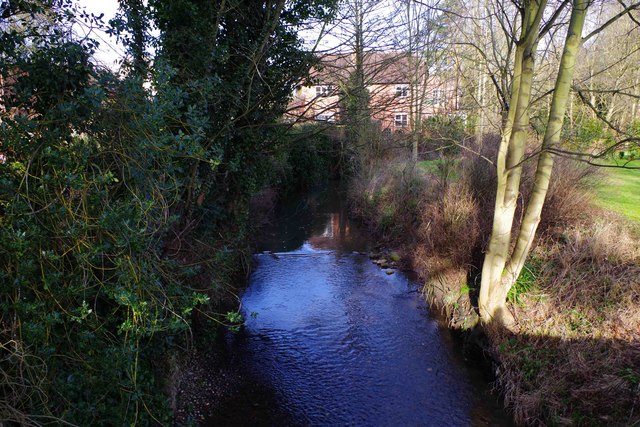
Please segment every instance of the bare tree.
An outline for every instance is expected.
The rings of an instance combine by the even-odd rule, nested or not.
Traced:
[[[429,108],[431,113],[437,111],[437,103],[444,102],[444,96],[446,92],[442,75],[447,63],[448,52],[446,39],[448,30],[443,12],[439,8],[443,0],[429,0],[418,2],[410,0],[406,0],[397,4],[395,16],[399,23],[397,41],[398,51],[405,52],[407,65],[406,70],[408,85],[408,105],[412,159],[415,163],[418,159],[418,147],[423,127],[423,120]]]
[[[601,32],[618,19],[638,9],[640,2],[621,6],[619,12],[582,38],[586,18],[594,3],[588,0],[567,0],[551,5],[545,0],[524,0],[518,7],[519,18],[518,22],[519,34],[514,55],[514,69],[507,113],[501,131],[501,139],[496,166],[497,184],[492,231],[483,265],[479,301],[480,317],[485,322],[497,321],[508,324],[511,320],[506,307],[506,296],[520,274],[534,239],[551,177],[555,155],[562,152],[560,145],[561,132],[567,108],[572,80],[581,45],[587,40]],[[562,53],[554,81],[554,86],[541,147],[537,151],[537,164],[534,182],[530,198],[524,209],[524,216],[519,230],[513,231],[514,217],[519,196],[523,162],[529,159],[525,152],[533,104],[532,91],[536,73],[536,61],[540,40],[551,35],[554,43],[561,39]],[[560,32],[554,30],[564,9],[571,7],[569,23],[562,38]],[[514,247],[512,243],[512,235],[516,235]]]

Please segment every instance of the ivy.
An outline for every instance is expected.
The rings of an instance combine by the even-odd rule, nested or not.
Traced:
[[[102,17],[91,16],[69,2],[11,1],[1,12],[7,28],[0,36],[0,73],[6,86],[0,111],[0,226],[0,374],[12,380],[0,386],[0,419],[20,424],[35,424],[51,420],[82,425],[168,424],[171,416],[164,389],[167,351],[190,345],[197,318],[239,329],[243,319],[235,310],[222,315],[213,303],[241,267],[247,227],[247,199],[274,176],[269,159],[283,155],[277,123],[292,88],[307,70],[313,58],[302,52],[294,28],[312,17],[327,18],[333,1],[290,1],[274,26],[269,7],[256,8],[252,2],[230,1],[228,10],[211,8],[215,2],[181,1],[121,1],[121,11],[109,30],[121,39],[133,59],[125,62],[126,72],[120,76],[92,65],[91,56],[98,43],[90,39],[74,40],[69,31],[76,19],[103,26]],[[159,53],[150,66],[146,52],[153,44]],[[161,30],[159,40],[150,35],[153,24]]]

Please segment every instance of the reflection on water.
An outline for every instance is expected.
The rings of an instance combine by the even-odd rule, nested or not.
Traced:
[[[282,218],[259,246],[261,253],[255,255],[256,268],[241,302],[247,325],[240,333],[228,336],[229,349],[243,368],[276,394],[263,418],[231,419],[220,417],[214,422],[224,425],[312,425],[433,426],[506,425],[505,418],[474,372],[463,363],[449,336],[429,314],[424,302],[416,292],[416,285],[400,272],[389,276],[372,263],[364,253],[369,243],[348,219],[340,198],[334,195],[323,203],[317,197],[291,206],[281,212]],[[247,407],[233,407],[234,414],[249,413],[255,396],[246,396]]]
[[[284,204],[277,211],[273,224],[265,229],[256,245],[259,252],[265,251],[282,252],[297,250],[306,244],[316,249],[344,252],[368,250],[369,239],[358,228],[353,226],[348,217],[347,206],[343,195],[339,189],[333,189],[320,193],[311,194],[302,199],[295,199]]]

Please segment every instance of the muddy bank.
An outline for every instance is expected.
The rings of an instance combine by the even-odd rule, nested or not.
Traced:
[[[186,355],[181,363],[180,373],[175,376],[176,395],[174,425],[179,426],[240,426],[244,425],[261,426],[284,425],[279,422],[286,419],[286,414],[278,413],[275,401],[275,393],[231,360],[222,343],[207,351],[193,351]]]

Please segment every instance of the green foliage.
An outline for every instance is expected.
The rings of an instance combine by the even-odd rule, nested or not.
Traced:
[[[444,157],[433,160],[426,160],[420,161],[416,164],[421,170],[436,177],[443,184],[450,182],[457,182],[460,178],[460,169],[459,160],[445,157]]]
[[[285,106],[291,85],[302,75],[311,58],[300,50],[294,27],[311,16],[322,16],[330,2],[288,2],[280,20],[271,21],[271,10],[258,10],[251,4],[235,2],[220,17],[198,1],[153,1],[155,15],[135,1],[123,1],[123,16],[115,23],[113,32],[120,34],[135,60],[125,78],[95,68],[89,60],[96,42],[72,40],[68,25],[76,18],[96,20],[72,8],[69,2],[11,1],[7,31],[0,35],[0,72],[10,88],[2,98],[0,133],[4,160],[0,165],[0,342],[3,353],[0,374],[8,380],[0,386],[0,419],[22,424],[34,424],[46,417],[80,425],[170,424],[168,397],[158,391],[164,389],[166,351],[190,344],[194,321],[204,317],[218,324],[242,322],[236,313],[216,314],[212,301],[217,289],[228,284],[239,267],[246,236],[247,199],[270,174],[270,148],[278,135],[276,122]],[[143,65],[145,47],[151,17],[161,30],[160,53],[149,70]],[[219,33],[213,18],[227,29]]]
[[[0,287],[3,330],[29,344],[28,355],[46,363],[46,374],[40,387],[46,397],[23,409],[30,414],[55,416],[82,425],[110,421],[117,424],[168,420],[166,398],[157,392],[155,356],[174,343],[174,337],[189,330],[187,314],[206,301],[206,296],[194,291],[179,280],[183,267],[173,268],[163,249],[162,238],[173,226],[169,209],[178,204],[185,168],[179,159],[201,155],[198,132],[174,136],[162,132],[165,112],[175,108],[175,95],[163,91],[153,101],[142,102],[147,96],[135,78],[121,82],[92,71],[85,55],[72,56],[82,47],[64,42],[50,51],[46,45],[32,55],[49,59],[30,61],[28,56],[18,67],[27,72],[16,79],[10,103],[21,110],[39,114],[3,116],[2,137],[9,161],[0,165],[3,227],[0,231]],[[23,369],[30,376],[31,366],[12,360],[7,369],[18,376]],[[57,58],[66,57],[66,66],[76,69],[78,74],[66,73]],[[54,77],[62,72],[68,77],[64,86]],[[3,335],[3,342],[10,342],[11,335]]]
[[[356,171],[363,165],[380,154],[376,152],[379,145],[376,131],[371,121],[370,100],[370,94],[365,82],[365,76],[361,60],[362,52],[356,52],[356,65],[343,88],[341,100],[343,116],[341,121],[344,125],[345,143],[341,148],[340,158],[347,160],[340,163],[341,175],[348,175]]]
[[[588,116],[584,116],[575,121],[572,126],[570,120],[565,120],[564,129],[563,131],[565,138],[571,146],[582,151],[586,151],[598,144],[607,145],[613,145],[614,139],[612,131],[608,129],[602,120]]]
[[[233,332],[239,332],[240,328],[244,323],[244,319],[242,315],[237,311],[231,311],[227,312],[225,320],[228,322],[228,329]]]
[[[525,264],[518,278],[507,294],[507,300],[513,304],[524,305],[521,296],[532,291],[536,287],[537,281],[537,277],[539,276],[538,267],[538,262],[534,259]]]
[[[420,152],[443,155],[454,155],[459,153],[459,148],[467,134],[465,121],[462,117],[454,116],[445,115],[441,116],[431,116],[424,121],[422,129],[421,142]]]
[[[310,124],[294,128],[279,139],[281,143],[278,149],[282,166],[280,176],[275,178],[280,186],[286,191],[307,190],[315,187],[327,181],[331,176],[333,162],[336,152],[333,147],[333,143],[328,133],[328,128],[323,125]]]

